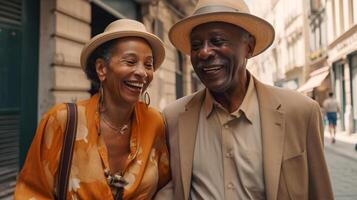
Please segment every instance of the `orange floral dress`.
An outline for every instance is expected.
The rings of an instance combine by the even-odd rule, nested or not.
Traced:
[[[156,192],[169,181],[169,164],[168,153],[165,140],[164,123],[161,114],[140,102],[135,105],[135,116],[132,123],[132,129],[130,143],[130,153],[127,167],[123,177],[129,182],[124,189],[124,199],[152,199]],[[90,99],[83,101],[77,103],[78,109],[78,121],[77,132],[69,181],[67,199],[106,199],[110,200],[114,199],[110,186],[107,184],[103,169],[109,169],[109,164],[108,153],[102,136],[98,134],[99,118],[97,107],[99,98],[97,94]],[[67,112],[65,104],[61,104],[56,106],[46,113],[40,123],[30,148],[23,168],[19,175],[16,186],[15,195],[14,199],[27,200],[54,199],[59,159],[63,141],[63,134],[66,122]]]

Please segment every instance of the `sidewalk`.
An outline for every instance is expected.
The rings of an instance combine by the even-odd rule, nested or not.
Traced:
[[[331,142],[330,134],[329,134],[328,130],[324,133],[325,137],[324,143],[325,145],[325,150],[329,151],[333,151],[333,152],[346,157],[357,161],[357,152],[355,149],[355,144],[357,144],[357,135],[356,133],[349,135],[347,133],[343,132],[337,132],[336,135],[336,141],[333,145]]]

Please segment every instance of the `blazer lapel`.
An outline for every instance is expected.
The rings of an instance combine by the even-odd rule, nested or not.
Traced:
[[[275,96],[272,89],[256,80],[255,79],[255,84],[257,89],[257,93],[259,101],[259,105],[261,118],[262,142],[263,148],[263,160],[264,176],[265,184],[266,196],[268,200],[272,200],[277,198],[277,195],[279,182],[281,166],[283,154],[283,148],[285,132],[285,122],[283,109],[281,104]]]
[[[190,100],[186,106],[185,112],[181,113],[178,120],[179,142],[180,162],[181,166],[181,170],[183,189],[185,199],[188,199],[189,195],[190,187],[191,183],[192,167],[194,152],[195,142],[198,124],[199,122],[199,115],[202,102],[205,92],[205,90],[201,90]]]

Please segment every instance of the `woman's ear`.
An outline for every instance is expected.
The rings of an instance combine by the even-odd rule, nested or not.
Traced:
[[[95,60],[95,66],[98,77],[101,82],[105,80],[106,78],[107,71],[106,64],[104,60],[105,59],[99,58]]]

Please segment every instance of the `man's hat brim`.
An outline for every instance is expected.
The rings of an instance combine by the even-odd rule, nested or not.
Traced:
[[[255,37],[255,42],[256,44],[252,56],[255,56],[261,53],[269,47],[273,43],[275,35],[274,29],[271,24],[264,20],[260,18],[253,15],[247,13],[231,12],[213,12],[211,13],[199,14],[188,17],[178,22],[170,29],[169,36],[171,43],[178,49],[189,56],[191,48],[190,41],[190,35],[193,29],[194,28],[199,25],[211,22],[223,22],[235,25],[240,27],[244,29],[248,32]]]

